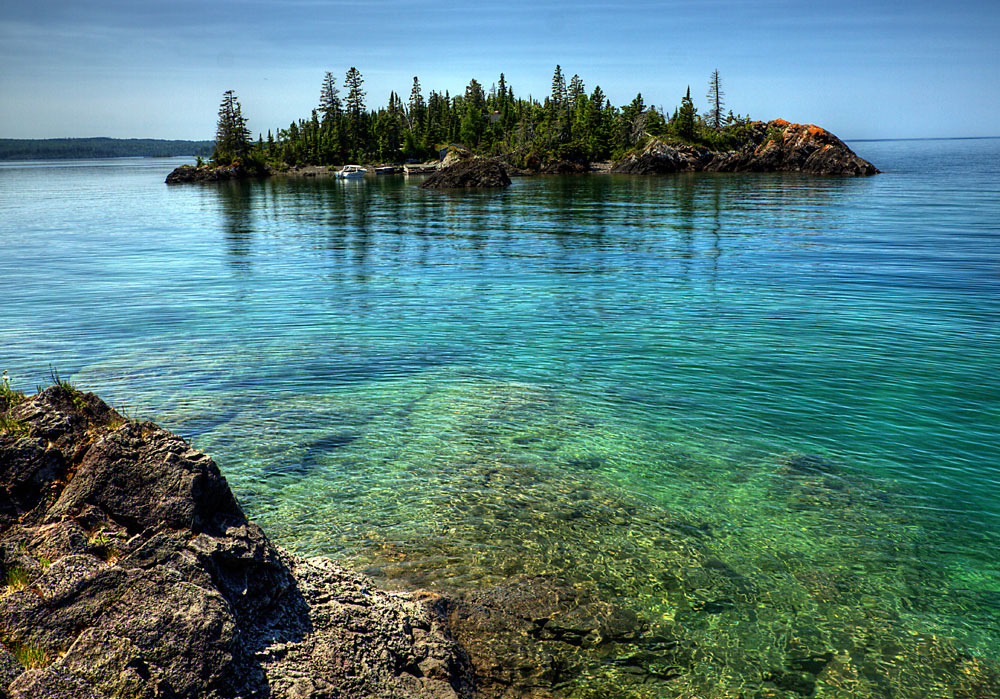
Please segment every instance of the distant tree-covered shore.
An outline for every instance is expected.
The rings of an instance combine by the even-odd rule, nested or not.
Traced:
[[[71,159],[94,158],[134,157],[208,156],[213,152],[214,141],[167,140],[155,139],[121,139],[96,137],[91,138],[19,139],[0,139],[0,160]]]

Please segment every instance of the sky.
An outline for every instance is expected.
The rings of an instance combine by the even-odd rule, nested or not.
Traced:
[[[234,89],[255,135],[308,116],[317,104],[323,75],[330,70],[341,85],[348,67],[357,67],[364,76],[368,107],[383,106],[394,89],[406,100],[415,75],[425,90],[461,92],[473,77],[489,89],[502,71],[517,95],[547,96],[557,63],[568,78],[578,73],[589,91],[598,84],[616,106],[626,104],[640,91],[646,102],[673,111],[689,84],[696,106],[705,111],[709,73],[719,70],[728,109],[759,119],[779,118],[822,125],[845,139],[1000,136],[1000,0],[791,2],[783,0],[733,2],[640,0],[624,4],[585,0],[574,2],[504,0],[488,3],[386,0],[29,0],[0,0],[0,138],[86,137],[212,139],[222,92]]]

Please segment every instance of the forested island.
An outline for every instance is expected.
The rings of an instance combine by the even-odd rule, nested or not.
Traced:
[[[13,139],[0,139],[0,160],[69,159],[129,157],[147,157],[208,156],[212,154],[215,145],[213,141],[168,140],[156,139],[121,139],[100,137],[96,138]]]
[[[589,91],[578,74],[568,80],[557,64],[551,82],[551,93],[542,100],[517,95],[503,73],[488,90],[474,78],[458,96],[431,90],[425,98],[418,76],[414,78],[407,102],[391,91],[387,105],[369,110],[362,75],[354,66],[346,72],[342,94],[332,73],[327,72],[321,84],[318,105],[308,116],[254,138],[237,97],[231,89],[222,96],[212,163],[172,173],[169,183],[264,175],[304,166],[334,167],[345,163],[396,164],[440,159],[451,149],[473,157],[492,158],[517,171],[559,173],[586,172],[595,161],[609,164],[604,169],[643,174],[685,171],[798,171],[818,174],[871,175],[879,170],[857,156],[833,134],[812,124],[791,124],[785,120],[758,121],[726,109],[720,76],[715,70],[709,78],[706,111],[698,112],[689,88],[672,111],[646,103],[640,92],[628,105],[614,107],[599,85]]]

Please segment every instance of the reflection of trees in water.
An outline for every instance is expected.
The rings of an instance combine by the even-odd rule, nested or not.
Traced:
[[[734,236],[791,233],[813,229],[819,220],[830,221],[831,202],[859,183],[838,178],[700,173],[642,177],[606,175],[547,177],[518,180],[508,191],[430,192],[418,189],[415,182],[398,178],[367,178],[362,181],[340,181],[329,178],[276,178],[262,182],[229,182],[219,187],[229,265],[241,271],[249,270],[255,236],[291,236],[330,261],[325,272],[333,278],[368,279],[373,264],[422,268],[443,264],[458,264],[464,256],[490,272],[548,266],[569,273],[628,269],[630,274],[706,276],[714,283],[718,278],[724,253],[737,249]]]
[[[218,184],[219,199],[223,222],[223,233],[226,244],[227,262],[235,271],[243,273],[250,271],[254,229],[254,214],[253,207],[255,199],[253,189],[257,183],[240,181],[229,181]]]

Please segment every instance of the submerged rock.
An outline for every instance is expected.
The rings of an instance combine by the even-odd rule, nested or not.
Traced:
[[[475,188],[491,188],[506,187],[512,184],[504,165],[495,160],[483,159],[472,159],[458,160],[428,177],[419,187],[426,189]]]
[[[151,423],[126,420],[94,395],[55,385],[7,409],[0,444],[0,568],[6,585],[0,597],[0,695],[40,699],[77,699],[81,697],[461,697],[470,694],[471,676],[460,652],[428,605],[410,595],[380,591],[367,579],[324,559],[302,560],[272,545],[258,526],[248,521],[214,462],[176,436]]]
[[[753,122],[748,126],[746,143],[738,150],[717,153],[701,146],[666,142],[654,139],[639,153],[630,155],[614,165],[612,172],[631,174],[664,174],[689,171],[734,172],[798,172],[812,174],[851,176],[865,176],[877,174],[879,170],[869,162],[859,157],[837,137],[823,128],[809,124],[793,124],[781,119],[768,122]]]
[[[589,168],[580,163],[566,160],[554,160],[545,164],[539,171],[542,174],[557,174],[561,175],[572,174],[583,174],[589,172]]]

